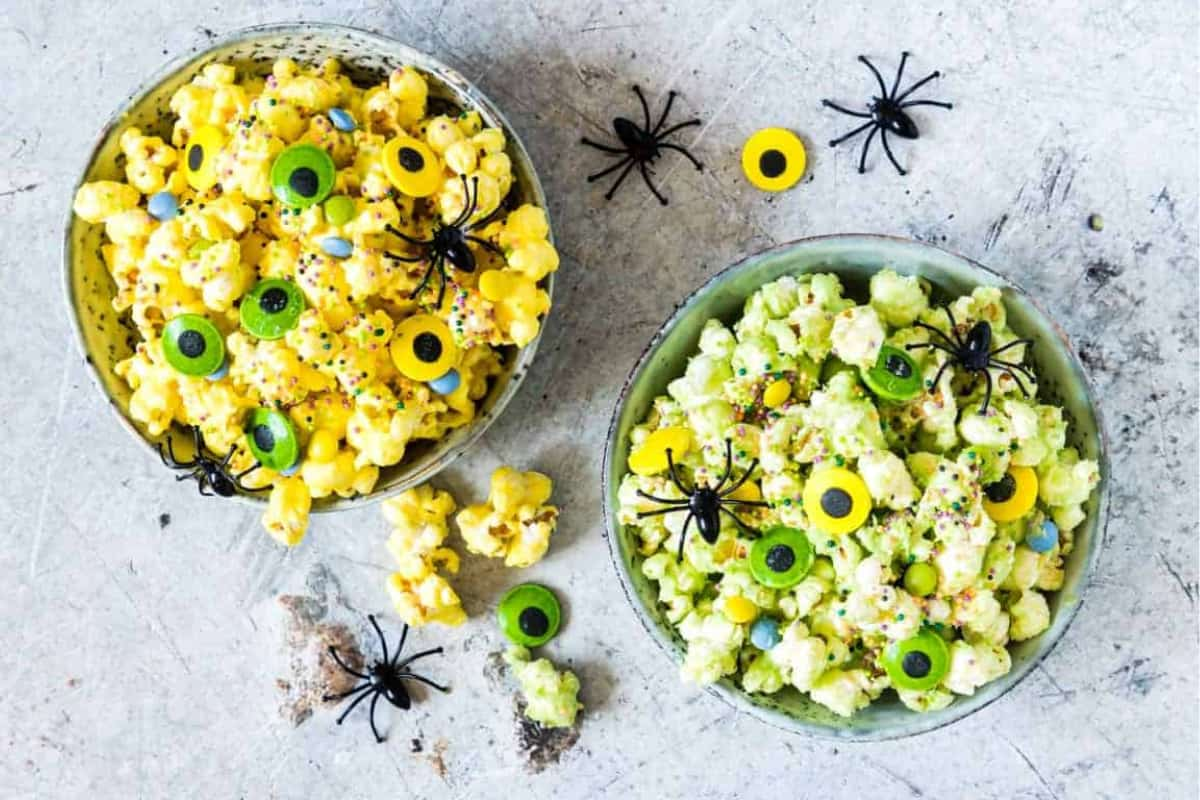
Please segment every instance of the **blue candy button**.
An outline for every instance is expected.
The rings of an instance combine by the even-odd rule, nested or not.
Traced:
[[[206,376],[207,379],[211,381],[217,381],[227,376],[229,371],[229,362],[227,357],[218,369]]]
[[[1049,552],[1058,542],[1059,534],[1056,524],[1050,520],[1045,520],[1037,530],[1026,537],[1025,544],[1032,550],[1039,553]]]
[[[301,459],[298,458],[294,464],[287,468],[279,471],[279,474],[288,477],[295,475],[299,471],[301,464]]]
[[[352,115],[343,109],[339,108],[333,108],[329,110],[328,115],[335,128],[344,132],[350,132],[356,130],[356,123]]]
[[[758,618],[752,625],[750,631],[751,642],[761,650],[769,650],[779,644],[781,640],[778,624],[773,618],[763,616]]]
[[[160,221],[167,221],[177,216],[178,212],[178,202],[176,197],[171,192],[165,191],[161,191],[151,196],[148,201],[148,211],[151,216]]]
[[[439,394],[446,395],[453,393],[459,386],[461,381],[460,376],[457,370],[452,368],[444,375],[432,381],[428,382],[429,387]]]
[[[320,245],[324,252],[331,256],[338,258],[346,258],[350,256],[353,250],[353,244],[349,241],[340,237],[327,237],[321,240]]]

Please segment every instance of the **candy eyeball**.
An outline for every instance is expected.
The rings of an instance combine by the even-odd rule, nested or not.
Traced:
[[[221,377],[226,369],[224,338],[212,322],[203,316],[192,314],[182,314],[169,321],[164,328],[162,336],[163,353],[169,365],[182,374],[195,377]]]
[[[894,687],[914,691],[924,691],[936,687],[949,669],[949,650],[944,638],[927,629],[907,639],[889,644],[883,652],[882,663]]]
[[[871,368],[860,372],[863,381],[874,394],[883,400],[895,402],[905,402],[918,396],[923,389],[921,373],[914,359],[902,350],[888,345],[883,345],[880,349],[876,362]]]
[[[398,371],[411,380],[420,382],[437,383],[444,388],[448,385],[447,380],[448,373],[455,372],[454,366],[458,358],[458,349],[447,326],[437,317],[426,314],[418,314],[407,318],[397,326],[389,346],[391,357]],[[456,389],[458,381],[452,381]]]
[[[242,326],[258,339],[273,340],[281,338],[289,331],[295,328],[306,306],[302,292],[294,282],[280,279],[270,279],[258,283],[242,300],[239,311]]]
[[[983,505],[987,514],[996,522],[1008,522],[1020,519],[1032,510],[1036,502],[1038,494],[1038,482],[1036,473],[1032,468],[1023,466],[1012,466],[1000,480],[983,487],[984,494]]]
[[[280,202],[292,208],[306,208],[322,201],[329,195],[333,187],[336,171],[332,158],[324,149],[308,143],[300,143],[289,146],[278,155],[272,165],[270,175],[273,193]]]
[[[777,526],[770,529],[752,545],[750,553],[750,569],[752,575],[761,585],[776,589],[788,589],[797,584],[808,574],[814,559],[813,549],[807,537],[802,531],[786,526]]]
[[[384,170],[389,180],[395,188],[407,195],[414,197],[427,197],[434,194],[442,186],[442,168],[436,156],[423,142],[407,136],[398,136],[389,141],[384,147],[382,154]]]
[[[189,138],[185,147],[184,172],[187,183],[198,192],[205,192],[217,183],[216,159],[225,142],[225,134],[215,126],[206,125],[196,129]]]
[[[556,596],[547,587],[527,582],[512,588],[501,599],[497,609],[497,619],[503,633],[513,643],[528,647],[538,646],[550,640],[557,632],[560,624],[561,610]]]
[[[293,475],[299,465],[300,443],[289,416],[273,409],[259,408],[251,412],[245,428],[247,444],[253,456],[264,466],[285,475]]]
[[[806,165],[806,151],[800,138],[790,131],[782,128],[767,128],[757,132],[748,139],[742,150],[742,169],[748,180],[757,188],[771,192],[783,191],[795,185],[803,175]]]
[[[872,507],[871,497],[863,479],[850,470],[839,467],[829,467],[815,470],[805,485],[803,493],[804,510],[812,523],[826,534],[842,534],[851,532],[861,527],[866,520]]]

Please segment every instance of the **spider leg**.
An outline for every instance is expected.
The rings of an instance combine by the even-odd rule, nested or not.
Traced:
[[[703,171],[703,164],[696,159],[693,155],[684,148],[678,145],[667,143],[659,143],[656,147],[674,150],[682,154],[690,160],[697,169],[699,171]]]
[[[858,60],[865,64],[870,70],[876,79],[878,83],[881,92],[880,99],[890,97],[885,83],[880,73],[868,59],[863,55],[859,55]]]
[[[904,100],[904,98],[931,80],[940,77],[940,71],[935,71],[913,84],[900,95],[892,99],[898,103]]]
[[[670,477],[677,488],[685,495],[692,495],[692,489],[687,487],[682,481],[676,471],[672,449],[667,448],[666,453]]]
[[[1029,397],[1030,393],[1023,383],[1018,375],[1009,368],[1003,367],[998,370],[1007,374],[1014,379],[1025,397]]]
[[[989,365],[1006,368],[1019,371],[1032,381],[1036,382],[1036,376],[1034,376],[1030,369],[1021,364],[990,358]]]
[[[405,257],[396,255],[390,252],[383,252],[383,257],[393,261],[408,263],[416,263],[425,259],[425,255],[420,255],[412,257]]]
[[[597,173],[592,174],[586,177],[588,182],[593,182],[598,179],[607,175],[625,165],[625,164],[634,158],[630,155],[626,155],[625,158],[620,161]]]
[[[683,510],[688,507],[686,504],[681,504],[676,506],[644,512],[638,512],[636,516],[640,519],[652,516],[657,516],[681,510]]]
[[[361,702],[368,697],[373,696],[378,697],[380,690],[378,687],[372,687],[374,691],[363,693],[352,702],[336,720],[337,725],[341,725],[350,712]]]
[[[893,84],[892,88],[888,96],[891,97],[895,95],[903,75],[906,62],[910,54],[907,50],[902,51],[902,57]]]
[[[432,244],[432,240],[421,240],[411,237],[389,224],[385,229],[394,235],[411,244],[425,246]]]
[[[739,528],[748,533],[753,534],[758,532],[756,530],[745,523],[730,510],[720,505],[719,510],[725,513],[736,523]]]
[[[194,438],[195,458],[198,464],[203,460],[204,442],[200,430],[198,426],[192,426],[193,438]]]
[[[725,452],[726,457],[725,462],[725,469],[721,478],[713,489],[719,492],[722,486],[726,484],[732,473],[732,441],[729,437],[724,440],[726,445]]]
[[[334,702],[342,700],[352,695],[372,687],[372,683],[364,683],[346,692],[337,695],[325,694],[322,696],[322,700],[326,702]]]
[[[993,382],[989,370],[985,368],[982,372],[986,381],[985,399],[978,413],[980,415],[984,415],[990,403],[993,389]]]
[[[611,154],[622,155],[629,155],[627,150],[615,148],[611,146],[598,143],[583,136],[580,141],[581,143]]]
[[[236,447],[232,447],[221,462],[221,468],[227,468],[229,465],[233,456],[236,451]]]
[[[368,619],[375,631],[380,641],[383,653],[383,660],[385,663],[390,661],[388,653],[388,647],[384,635],[373,614],[369,614]]]
[[[378,731],[375,720],[375,714],[380,693],[376,693],[371,702],[369,712],[369,721],[371,729],[375,737],[377,743],[382,744],[385,740]]]
[[[479,237],[469,235],[464,237],[465,239],[485,248],[497,255],[503,256],[503,251],[497,246],[491,242]]]
[[[197,486],[200,495],[207,497],[214,496],[213,492],[207,491],[205,481],[203,476],[197,477]]]
[[[738,505],[756,507],[770,507],[769,502],[759,501],[748,501],[729,498],[722,498],[723,502]]]
[[[929,324],[919,321],[914,321],[914,326],[924,329],[939,336],[943,340],[950,345],[956,347],[960,345],[946,333]]]
[[[953,109],[953,103],[928,100],[921,100],[919,101],[910,101],[900,104],[900,108],[906,108],[914,106],[935,106],[947,109]]]
[[[957,321],[953,314],[951,307],[948,304],[945,309],[951,325],[950,330],[952,340],[957,349],[961,350],[966,349],[966,343],[959,331]]]
[[[957,356],[957,353],[952,349],[942,344],[934,342],[928,342],[924,343],[916,343],[905,345],[905,350],[914,350],[924,348],[932,348],[949,354],[952,356]]]
[[[657,141],[661,141],[671,134],[681,129],[691,126],[700,125],[701,121],[698,119],[693,119],[673,126],[667,130],[656,134],[655,137]]]
[[[656,502],[678,505],[682,504],[686,505],[688,501],[685,499],[671,499],[654,496],[640,490],[637,490],[636,494],[644,498],[652,500]]]
[[[618,178],[605,194],[606,200],[611,200],[618,188],[623,182],[633,167],[637,163],[635,159],[630,158],[627,166],[621,173]]]
[[[832,108],[844,114],[860,118],[868,119],[873,121],[873,117],[870,113],[854,111],[846,108],[827,99],[823,99],[821,104],[827,107]]]
[[[651,136],[656,136],[668,117],[677,93],[673,90],[668,92],[668,99],[661,116],[658,122],[652,130],[649,130],[649,119],[647,116],[647,128]],[[664,132],[663,136],[668,135]]]
[[[400,672],[397,677],[411,680],[415,680],[427,685],[444,693],[449,693],[449,687],[438,684],[427,678],[410,672]]]
[[[241,479],[260,468],[263,465],[259,462],[255,462],[252,466],[245,470],[232,476],[232,481],[237,488],[243,491],[252,492],[265,491],[273,488],[273,484],[262,487],[253,488],[245,486],[242,482]]]
[[[876,125],[875,121],[872,120],[854,129],[845,135],[829,141],[829,146],[834,147],[854,137],[868,128]]]
[[[748,468],[740,479],[730,487],[720,494],[721,497],[725,497],[740,488],[742,485],[746,483],[759,463],[758,459],[754,459]]]
[[[947,359],[942,364],[935,375],[934,380],[930,389],[932,390],[936,390],[940,382],[943,373],[952,362],[952,359]]]
[[[162,463],[171,468],[177,469],[194,467],[198,465],[198,461],[194,459],[188,462],[181,462],[174,456],[173,449],[172,439],[169,435],[166,440],[166,457],[163,453],[163,447],[160,442],[158,446],[158,450]]]
[[[881,141],[886,154],[889,159],[901,176],[906,175],[906,171],[899,165],[890,148],[887,137],[887,130],[882,128],[881,129]]]
[[[443,653],[443,648],[440,646],[424,651],[420,652],[408,658],[396,665],[398,669],[402,669],[413,662],[419,659],[430,655]]]
[[[864,143],[861,153],[859,162],[858,171],[861,174],[865,173],[865,160],[869,150],[870,145],[875,135],[879,130],[881,129],[877,126],[872,129]]]
[[[1033,345],[1035,342],[1031,339],[1018,339],[990,352],[988,358],[992,358],[1004,351],[1019,345]]]
[[[437,269],[440,280],[440,285],[437,302],[435,309],[441,309],[443,304],[448,280],[446,272],[444,259],[440,258],[437,261]]]
[[[641,90],[639,85],[636,84],[631,87],[639,100],[644,114],[644,130],[650,131],[651,119],[648,104]],[[674,92],[670,92],[671,98],[673,98]],[[668,110],[670,105],[670,98],[668,101]]]
[[[352,669],[344,662],[338,654],[336,648],[331,645],[328,649],[329,653],[334,660],[344,671],[361,679],[370,681],[370,677],[367,675]]]
[[[668,201],[653,184],[647,171],[646,161],[640,162],[640,171],[645,182],[652,192],[658,199],[663,206],[668,205]]]
[[[435,257],[429,264],[420,282],[410,295],[410,299],[414,299],[420,295],[430,280],[441,257]]]
[[[680,540],[677,553],[677,562],[681,562],[683,556],[687,533],[689,527],[694,515],[690,512],[686,519],[680,535]]]

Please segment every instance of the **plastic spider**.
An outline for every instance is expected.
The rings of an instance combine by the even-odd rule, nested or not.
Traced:
[[[166,437],[166,453],[161,442],[156,446],[163,464],[173,469],[188,469],[192,471],[175,477],[178,482],[191,478],[197,481],[199,493],[204,496],[213,496],[214,491],[217,496],[228,497],[233,496],[238,489],[244,492],[256,492],[268,490],[271,486],[253,488],[243,485],[241,479],[260,468],[261,464],[256,462],[253,466],[239,473],[229,474],[228,467],[237,447],[231,448],[228,454],[220,461],[204,455],[205,444],[200,429],[196,426],[192,426],[194,441],[195,457],[192,461],[181,462],[175,457],[171,436]],[[211,486],[212,492],[205,489]]]
[[[766,502],[734,499],[729,496],[742,486],[751,476],[758,463],[756,458],[740,479],[727,488],[722,488],[730,480],[732,469],[732,441],[726,438],[726,464],[724,473],[716,486],[685,485],[676,471],[671,449],[666,450],[670,478],[676,487],[686,496],[682,499],[672,499],[653,496],[638,489],[637,495],[670,507],[637,513],[640,518],[687,510],[688,514],[681,532],[677,560],[682,560],[683,551],[689,525],[694,518],[702,538],[709,544],[715,543],[719,535],[720,525],[719,513],[723,512],[730,516],[739,527],[751,533],[755,532],[731,511],[725,504],[758,507],[768,507]]]
[[[823,105],[848,115],[869,120],[859,127],[840,137],[829,142],[830,146],[835,146],[856,136],[869,128],[870,132],[862,148],[858,169],[860,174],[865,172],[865,160],[871,143],[876,133],[880,132],[884,149],[889,159],[901,175],[907,174],[893,155],[888,142],[888,133],[893,133],[902,138],[915,139],[920,135],[915,122],[904,109],[916,106],[928,105],[949,109],[953,108],[952,103],[930,100],[913,100],[905,102],[905,98],[929,81],[941,76],[938,70],[913,84],[901,94],[897,93],[909,52],[904,50],[890,93],[879,72],[864,55],[859,55],[858,59],[870,69],[878,82],[881,94],[872,98],[867,113],[850,110],[827,99],[822,100]]]
[[[675,150],[687,157],[700,172],[704,167],[684,146],[664,141],[671,134],[683,128],[701,124],[699,119],[690,120],[661,131],[677,94],[674,90],[669,92],[666,106],[657,124],[651,129],[650,114],[647,102],[639,86],[633,85],[633,89],[642,105],[645,123],[643,128],[626,117],[615,117],[612,122],[614,131],[622,146],[618,148],[595,142],[585,137],[581,139],[582,143],[612,155],[623,156],[620,161],[597,173],[587,176],[587,182],[593,182],[624,166],[625,168],[615,182],[605,194],[606,200],[611,200],[617,190],[634,166],[638,166],[646,184],[662,205],[667,205],[668,201],[653,184],[650,178],[652,164],[661,154],[660,149]]]
[[[481,246],[501,257],[503,252],[494,244],[482,238],[469,234],[472,229],[485,227],[498,212],[499,208],[486,218],[473,225],[467,224],[478,207],[478,177],[473,178],[469,185],[465,175],[459,175],[463,183],[465,202],[464,209],[452,223],[446,225],[438,219],[431,238],[424,240],[411,237],[388,224],[387,230],[405,241],[422,249],[421,254],[416,256],[402,256],[388,252],[384,256],[392,260],[409,263],[428,261],[428,265],[420,282],[410,295],[410,299],[415,299],[427,285],[436,271],[441,283],[436,307],[442,307],[447,281],[445,265],[447,261],[456,269],[468,273],[474,273],[476,266],[475,257],[467,242]]]
[[[1011,376],[1026,398],[1031,395],[1017,373],[1023,374],[1032,382],[1036,382],[1036,378],[1029,369],[1018,363],[995,359],[996,355],[1019,345],[1034,345],[1033,339],[1018,339],[994,350],[990,349],[992,337],[990,323],[980,320],[968,332],[965,339],[959,335],[957,323],[948,305],[945,309],[951,325],[949,336],[932,326],[919,321],[913,324],[936,335],[941,341],[935,342],[908,344],[905,349],[932,348],[947,353],[950,357],[941,365],[931,385],[936,388],[945,369],[953,363],[970,373],[982,374],[986,381],[986,391],[984,401],[978,413],[985,414],[990,402],[993,384],[989,369],[996,369]]]
[[[372,697],[369,720],[371,728],[378,744],[386,740],[379,734],[375,721],[375,712],[378,699],[382,696],[395,707],[405,710],[411,708],[411,697],[403,681],[416,680],[442,692],[449,692],[448,688],[410,671],[408,667],[412,662],[429,655],[443,653],[441,646],[414,654],[400,663],[399,659],[410,627],[405,624],[395,655],[390,660],[386,639],[373,614],[367,616],[379,639],[383,654],[366,673],[351,668],[340,658],[335,647],[331,646],[329,652],[333,659],[345,672],[366,681],[348,692],[337,695],[323,695],[323,701],[338,701],[354,695],[359,695],[336,720],[340,726],[349,713],[367,697]]]

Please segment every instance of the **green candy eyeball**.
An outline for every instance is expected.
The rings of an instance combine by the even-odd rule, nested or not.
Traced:
[[[163,329],[162,338],[163,353],[167,361],[176,371],[189,376],[204,377],[219,371],[225,363],[225,350],[223,337],[215,325],[205,317],[194,314],[182,314],[170,320]]]
[[[295,327],[306,306],[302,292],[294,282],[280,279],[270,279],[258,283],[242,300],[239,311],[242,326],[250,333],[260,339],[269,340],[279,339]]]
[[[806,535],[800,530],[786,526],[777,526],[770,529],[752,545],[750,553],[750,571],[756,581],[766,587],[778,589],[786,589],[796,585],[807,575],[813,564],[814,556],[812,547]]]
[[[334,184],[336,170],[331,157],[324,149],[308,143],[300,143],[288,147],[279,154],[273,163],[270,175],[273,193],[279,201],[292,208],[306,208],[322,201],[329,196]]]
[[[937,687],[949,669],[949,650],[944,638],[926,628],[914,636],[888,645],[882,654],[882,663],[893,685],[899,689],[923,691]]]
[[[860,371],[862,379],[868,388],[884,401],[905,402],[916,397],[921,393],[923,386],[922,374],[914,359],[901,349],[884,344],[880,350],[875,365],[868,370]]]
[[[501,598],[497,610],[497,619],[502,632],[511,642],[528,647],[540,646],[554,637],[560,625],[561,611],[558,600],[550,590],[538,584],[526,583],[512,588]]]
[[[246,437],[249,449],[256,459],[265,467],[286,474],[299,463],[300,445],[298,437],[290,419],[283,413],[274,409],[258,408],[251,413],[245,428]]]

